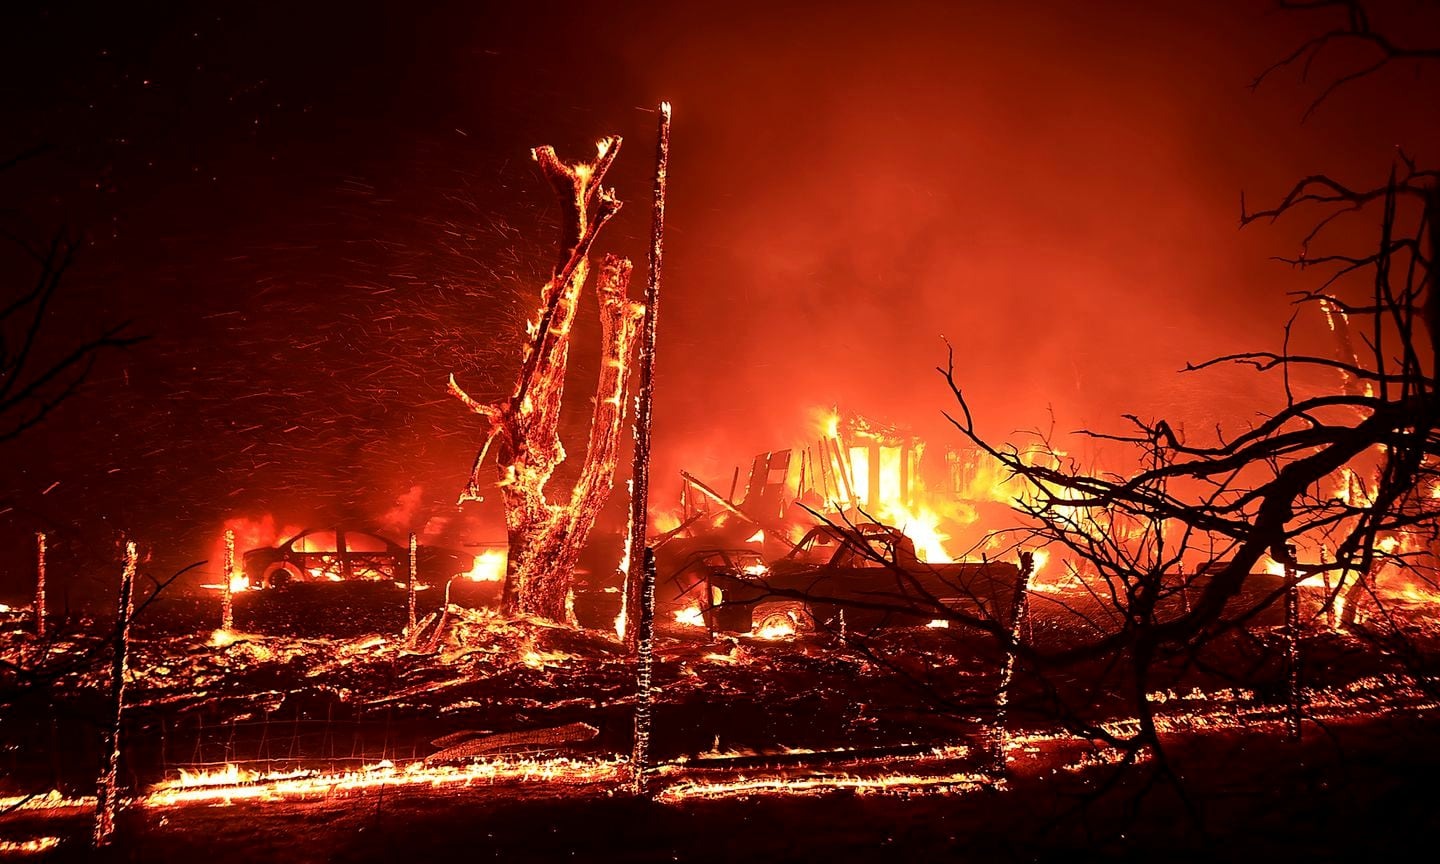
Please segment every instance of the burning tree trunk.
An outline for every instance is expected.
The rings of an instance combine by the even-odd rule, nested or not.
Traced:
[[[560,198],[563,214],[563,231],[558,265],[544,289],[516,388],[508,400],[486,405],[468,396],[451,377],[450,392],[491,423],[487,440],[476,459],[462,500],[480,500],[482,466],[491,447],[495,446],[510,549],[503,600],[506,611],[534,614],[557,621],[569,621],[570,580],[578,557],[599,512],[612,489],[633,338],[643,307],[625,299],[632,266],[628,260],[606,255],[597,287],[602,335],[600,374],[594,405],[589,442],[580,475],[567,500],[552,504],[544,488],[566,455],[557,428],[568,363],[569,340],[579,297],[589,270],[589,250],[600,229],[622,205],[601,183],[620,146],[618,136],[600,140],[595,160],[573,164],[561,162],[550,147],[538,148],[531,153]]]

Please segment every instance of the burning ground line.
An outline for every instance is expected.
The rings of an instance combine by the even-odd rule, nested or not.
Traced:
[[[557,758],[550,760],[499,759],[458,766],[427,765],[421,760],[399,766],[387,760],[351,772],[323,773],[310,771],[276,772],[262,775],[233,765],[216,774],[183,775],[180,779],[159,783],[134,802],[146,808],[194,804],[228,804],[237,801],[271,801],[342,796],[371,789],[466,787],[516,782],[622,783],[627,775],[622,761]]]
[[[740,778],[730,781],[683,781],[660,789],[655,797],[662,802],[677,802],[692,798],[713,798],[762,794],[811,795],[845,791],[860,794],[895,795],[968,793],[984,788],[1002,790],[1007,788],[1005,779],[982,773],[954,773],[939,775],[888,774],[874,777],[865,777],[853,775],[756,778]]]
[[[733,754],[713,755],[678,760],[660,767],[658,774],[672,782],[656,790],[656,800],[675,802],[697,797],[706,798],[759,794],[822,794],[834,791],[847,791],[862,794],[933,794],[969,792],[982,787],[1005,789],[1005,780],[986,773],[945,771],[930,773],[902,773],[895,771],[865,776],[863,769],[886,769],[899,763],[952,762],[972,755],[972,748],[961,745],[913,745],[887,748],[865,748],[822,751],[796,750],[764,755]],[[753,771],[731,779],[678,779],[679,775],[695,772],[739,771]],[[846,764],[852,771],[843,774],[823,773],[822,768]],[[788,769],[798,773],[765,777],[757,775],[767,772],[782,772]]]

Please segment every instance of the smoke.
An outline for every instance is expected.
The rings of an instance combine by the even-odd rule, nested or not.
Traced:
[[[610,178],[627,204],[596,246],[645,261],[655,104],[668,98],[675,107],[654,431],[654,507],[674,502],[682,467],[727,490],[734,466],[809,435],[814,407],[831,406],[911,429],[938,448],[959,439],[940,413],[954,401],[935,369],[953,346],[957,376],[987,438],[1012,441],[1030,429],[1116,428],[1124,411],[1167,420],[1200,436],[1250,421],[1280,394],[1278,382],[1241,372],[1177,375],[1188,360],[1279,345],[1290,290],[1316,287],[1317,274],[1280,268],[1267,258],[1294,253],[1307,224],[1234,232],[1240,190],[1253,202],[1276,200],[1297,177],[1324,170],[1360,187],[1383,180],[1397,144],[1420,156],[1435,149],[1436,115],[1405,109],[1406,92],[1384,81],[1347,91],[1301,126],[1306,94],[1282,79],[1252,95],[1245,85],[1308,32],[1309,20],[1256,13],[1252,4],[886,3],[851,9],[729,0],[724,4],[626,4],[580,9],[462,4],[386,18],[297,10],[282,29],[261,12],[236,12],[218,29],[198,13],[191,41],[78,13],[41,26],[7,62],[16,81],[37,64],[61,70],[51,92],[37,88],[10,125],[53,141],[64,157],[9,179],[7,205],[55,226],[90,219],[96,231],[55,328],[131,319],[155,339],[107,362],[85,392],[0,469],[6,504],[77,548],[102,549],[115,525],[178,566],[210,550],[216,525],[233,513],[281,513],[312,526],[381,521],[392,531],[503,537],[496,500],[449,512],[483,435],[482,422],[444,394],[448,372],[480,399],[509,395],[524,322],[555,256],[551,196],[525,157],[539,143],[580,155],[607,132],[627,139]],[[583,418],[595,375],[593,301],[587,295],[573,351],[566,417]],[[1108,458],[1077,439],[1060,445],[1091,466]],[[1369,231],[1336,223],[1335,246]],[[585,430],[568,426],[566,446],[579,453]],[[1323,323],[1300,317],[1296,340]],[[83,117],[52,106],[95,104]]]
[[[420,524],[420,509],[424,501],[424,487],[418,484],[410,487],[408,491],[396,498],[394,505],[379,518],[380,527],[399,536],[404,536],[417,529]]]

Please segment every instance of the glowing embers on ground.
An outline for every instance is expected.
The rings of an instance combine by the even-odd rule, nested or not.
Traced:
[[[67,797],[57,790],[52,790],[46,794],[0,797],[0,814],[21,811],[50,811],[76,808],[83,809],[94,809],[96,802],[95,796]]]
[[[45,836],[24,840],[12,840],[0,839],[0,855],[13,856],[39,854],[50,851],[60,844],[60,838],[52,836]]]
[[[760,767],[738,771],[725,765],[728,761],[756,759],[748,754],[707,754],[696,760],[681,760],[662,767],[659,775],[669,783],[659,790],[657,796],[661,801],[752,795],[809,795],[839,792],[866,794],[964,793],[984,787],[1004,789],[1004,780],[975,768],[972,749],[959,745],[935,745],[913,753],[870,756],[844,750],[819,752],[792,748],[774,756],[776,761],[792,761],[796,755],[814,765]],[[899,770],[896,766],[906,766],[911,770]]]
[[[365,766],[357,770],[331,773],[306,770],[260,773],[229,764],[212,772],[182,773],[180,778],[157,784],[138,800],[139,805],[152,808],[188,804],[227,804],[239,801],[270,801],[351,795],[373,789],[462,787],[519,782],[575,783],[580,784],[624,782],[627,769],[619,759],[554,758],[550,759],[496,759],[460,765],[431,765],[419,760],[401,766],[387,760]]]

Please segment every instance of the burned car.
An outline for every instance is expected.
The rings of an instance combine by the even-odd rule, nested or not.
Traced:
[[[409,549],[373,532],[342,529],[318,529],[305,531],[274,546],[249,550],[242,555],[243,570],[252,587],[281,588],[291,584],[360,581],[405,581],[409,574]],[[457,574],[468,572],[474,565],[475,555],[420,543],[417,548],[417,575],[424,583],[439,584]]]
[[[769,572],[749,586],[771,601],[785,596],[803,603],[809,620],[835,627],[843,620],[848,627],[860,630],[889,626],[917,626],[954,614],[1008,626],[1014,611],[1016,587],[1022,575],[1017,565],[1001,562],[926,563],[917,557],[913,540],[896,527],[872,523],[852,525],[822,524],[811,529],[788,555],[769,564]]]
[[[695,548],[670,557],[657,579],[656,604],[658,613],[689,624],[706,626],[710,631],[748,632],[755,628],[757,619],[764,619],[767,614],[785,614],[778,610],[765,608],[767,592],[757,582],[770,572],[758,551],[750,548]],[[772,605],[789,607],[794,604],[781,600]]]
[[[994,562],[925,563],[917,557],[912,539],[896,528],[880,524],[828,525],[813,527],[788,555],[766,564],[752,548],[700,548],[680,550],[658,566],[657,609],[686,623],[706,626],[712,631],[753,632],[762,635],[803,631],[820,625],[832,629],[843,624],[855,630],[894,626],[920,626],[953,613],[1009,626],[1021,570],[1014,564]]]

